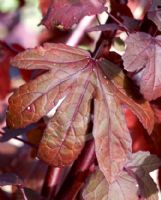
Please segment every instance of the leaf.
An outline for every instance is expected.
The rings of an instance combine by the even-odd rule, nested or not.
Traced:
[[[41,117],[45,115],[54,107],[58,100],[66,94],[70,88],[73,83],[73,76],[75,77],[79,76],[77,74],[81,73],[88,64],[89,58],[89,54],[85,51],[77,49],[72,48],[68,48],[62,44],[59,45],[45,44],[44,47],[40,47],[32,50],[28,50],[21,54],[18,54],[16,58],[12,60],[12,64],[25,69],[48,69],[49,71],[36,79],[21,87],[20,88],[9,101],[11,110],[9,111],[7,121],[8,125],[14,128],[23,127],[33,122],[38,121]],[[70,65],[70,70],[69,70],[67,65]]]
[[[39,157],[50,164],[58,166],[66,165],[72,162],[77,157],[84,145],[85,135],[89,121],[90,107],[90,103],[94,89],[92,84],[93,78],[92,70],[88,52],[70,47],[70,48],[62,44],[56,45],[46,44],[45,46],[34,50],[30,50],[18,55],[16,59],[13,59],[13,64],[29,69],[38,68],[47,68],[51,70],[36,79],[21,87],[20,88],[9,101],[10,103],[8,115],[8,124],[14,128],[23,127],[34,121],[35,122],[48,113],[54,106],[57,101],[62,97],[67,96],[60,107],[54,118],[50,120],[46,129],[44,135],[40,144],[38,153]],[[17,102],[19,98],[22,102]],[[19,120],[16,120],[18,116]]]
[[[132,154],[132,156],[130,160],[131,161],[128,161],[126,165],[128,169],[129,168],[132,168],[133,172],[137,173],[138,175],[141,172],[142,175],[142,169],[147,175],[150,172],[154,171],[155,169],[159,168],[159,167],[161,164],[161,160],[155,155],[151,155],[148,151],[144,152],[145,151],[139,151],[139,152]]]
[[[126,125],[125,117],[122,109],[117,98],[110,89],[110,87],[106,88],[106,80],[101,76],[99,71],[98,78],[99,83],[98,88],[97,99],[95,99],[95,105],[94,103],[95,108],[94,113],[94,128],[93,133],[95,141],[95,146],[96,154],[99,164],[100,169],[104,174],[106,178],[109,182],[113,182],[127,160],[129,155],[131,151],[131,140],[130,135],[128,129]]]
[[[120,171],[120,172],[114,181],[110,183],[108,181],[103,174],[98,168],[95,172],[95,173],[90,176],[86,184],[83,189],[82,196],[84,200],[100,200],[98,199],[107,200],[105,199],[112,200],[133,200],[142,199],[153,200],[157,200],[158,198],[157,192],[158,192],[156,185],[151,177],[150,178],[149,172],[150,172],[158,168],[161,164],[161,160],[154,155],[150,155],[150,153],[148,152],[142,152],[140,151],[134,154],[131,154],[131,158],[128,161],[125,166],[125,170]]]
[[[66,29],[71,28],[71,26],[78,23],[81,19],[82,18],[87,15],[93,15],[98,14],[106,10],[104,6],[105,0],[88,0],[90,1],[82,0],[65,0],[61,1],[59,0],[55,0],[49,8],[47,13],[43,19],[41,23],[42,24],[46,26],[46,27],[50,29],[54,26],[61,25]]]
[[[34,122],[45,116],[55,105],[59,99],[63,99],[61,104],[57,109],[55,115],[49,119],[41,141],[39,145],[38,155],[40,159],[53,166],[62,166],[71,164],[77,158],[81,151],[87,138],[86,132],[87,132],[90,119],[91,103],[93,98],[95,102],[94,115],[94,127],[93,131],[95,139],[97,158],[100,166],[106,177],[110,176],[109,179],[113,180],[124,166],[131,151],[131,139],[127,128],[122,106],[122,102],[130,106],[131,110],[136,106],[136,113],[140,120],[148,130],[150,132],[153,127],[153,119],[149,120],[152,114],[151,108],[147,102],[136,102],[128,97],[124,88],[124,82],[125,76],[121,75],[120,69],[116,66],[116,70],[112,70],[114,66],[110,63],[100,60],[96,60],[90,57],[89,53],[80,49],[71,47],[61,44],[45,44],[44,46],[28,50],[17,55],[12,61],[13,65],[20,68],[31,69],[47,69],[48,71],[26,84],[20,87],[9,99],[9,109],[7,115],[7,122],[10,127],[15,128],[21,128]],[[105,143],[102,153],[100,150],[102,140]],[[110,161],[114,159],[113,168],[110,167]],[[102,71],[101,67],[108,72],[109,76],[105,75],[105,71]],[[109,157],[105,159],[108,153]],[[146,110],[144,113],[142,109]],[[111,141],[107,139],[112,138]],[[118,156],[118,151],[120,155]]]
[[[18,186],[22,186],[23,185],[23,181],[15,174],[9,173],[5,173],[7,174],[1,174],[0,177],[0,186],[13,185]]]
[[[161,78],[160,80],[161,72],[160,68],[161,44],[160,42],[161,36],[153,37],[146,33],[140,32],[138,33],[130,34],[125,43],[126,43],[127,47],[124,55],[123,56],[124,66],[127,71],[132,72],[139,72],[138,75],[137,80],[140,87],[141,92],[147,100],[152,100],[157,98],[161,96]]]
[[[6,128],[8,127],[3,128],[4,133],[1,133],[0,131],[0,134],[3,136],[1,137],[0,138],[0,142],[4,142],[8,141],[13,138],[19,135],[21,135],[33,129],[35,126],[33,123],[32,125],[30,125],[27,127],[14,130],[12,129]]]
[[[155,155],[150,155],[150,153],[149,152],[145,152],[139,151],[139,152],[132,154],[132,156],[130,160],[127,163],[125,168],[128,173],[135,177],[138,182],[140,190],[139,192],[142,198],[143,197],[149,199],[147,200],[158,199],[158,193],[157,195],[158,190],[156,185],[151,177],[150,178],[149,172],[150,172],[160,167],[161,165],[161,160]]]
[[[103,24],[92,27],[86,30],[89,32],[98,31],[109,31],[113,32],[117,30],[117,29],[121,29],[121,28],[118,24],[114,23],[110,23],[106,24]]]
[[[103,24],[92,27],[86,30],[89,32],[98,31],[109,31],[113,32],[117,30],[126,31],[128,31],[124,28],[126,27],[131,31],[132,31],[138,28],[138,27],[140,23],[140,21],[126,16],[122,16],[121,18],[123,22],[122,21],[122,26],[121,24],[111,23]]]
[[[102,60],[101,65],[102,68],[104,73],[108,80],[110,80],[108,84],[111,88],[112,91],[119,100],[122,105],[124,105],[128,106],[130,110],[134,113],[143,125],[146,130],[147,130],[149,134],[151,133],[154,127],[154,113],[149,103],[141,97],[139,97],[138,89],[127,76],[125,76],[121,69],[116,65],[107,60]]]
[[[84,200],[104,200],[108,199],[108,183],[103,174],[98,168],[88,179],[87,182],[84,187],[82,192],[82,196]]]
[[[154,22],[159,30],[161,31],[161,1],[159,0],[153,0],[152,3],[152,4],[148,12],[147,17]]]
[[[92,76],[90,71],[81,74],[81,76],[77,78],[74,82],[70,92],[61,105],[57,111],[54,118],[50,120],[46,129],[44,132],[44,135],[39,147],[39,155],[42,159],[50,164],[54,162],[56,166],[60,166],[67,165],[73,161],[77,157],[81,151],[85,142],[85,134],[88,127],[89,120],[90,114],[90,103],[92,98],[92,94],[94,91],[92,84]],[[48,148],[46,151],[46,146]]]
[[[135,179],[127,174],[126,172],[121,172],[116,181],[110,184],[109,185],[103,174],[98,168],[95,173],[90,176],[83,190],[83,191],[82,195],[84,200],[109,200],[118,200],[116,199],[123,200],[137,200],[138,198],[138,192],[137,183]]]

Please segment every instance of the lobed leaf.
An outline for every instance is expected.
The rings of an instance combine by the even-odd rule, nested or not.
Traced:
[[[107,1],[103,0],[88,0],[90,1],[82,0],[74,0],[76,1],[70,0],[65,0],[59,1],[61,0],[55,0],[49,8],[47,13],[43,19],[41,23],[42,24],[46,26],[46,27],[50,29],[54,26],[61,25],[65,28],[71,28],[71,26],[79,22],[81,19],[82,18],[87,15],[93,15],[98,14],[104,11],[105,10],[104,3]]]
[[[36,121],[45,116],[53,108],[60,98],[64,98],[61,104],[57,109],[55,114],[48,120],[42,139],[39,144],[38,155],[41,159],[50,165],[59,166],[70,165],[77,157],[81,151],[87,138],[86,134],[91,115],[91,100],[94,99],[94,122],[93,133],[95,140],[96,153],[100,168],[109,182],[115,180],[129,158],[131,151],[131,140],[129,132],[126,125],[122,104],[128,105],[134,112],[150,133],[153,127],[153,114],[148,103],[144,101],[140,102],[130,98],[126,91],[125,77],[117,66],[113,66],[110,62],[99,60],[97,61],[91,58],[88,52],[61,44],[46,44],[42,47],[34,48],[21,53],[12,60],[12,64],[20,68],[31,69],[47,69],[48,71],[26,84],[20,87],[9,99],[9,109],[7,115],[7,122],[10,127],[15,128],[21,128]]]
[[[27,69],[49,69],[50,71],[22,86],[16,91],[14,95],[9,101],[9,109],[7,121],[8,125],[14,128],[23,127],[33,122],[37,121],[51,110],[60,98],[64,96],[68,91],[73,83],[73,77],[76,77],[78,73],[84,70],[89,61],[89,56],[88,52],[81,50],[72,48],[67,48],[67,46],[60,44],[55,45],[49,44],[45,44],[44,47],[40,47],[32,50],[28,50],[19,54],[12,60],[12,64],[20,68]],[[70,65],[70,71],[68,66]]]
[[[150,35],[146,33],[138,32],[139,33],[130,34],[125,43],[126,43],[127,47],[124,55],[123,56],[124,66],[127,71],[132,72],[139,72],[138,75],[137,80],[140,87],[141,92],[147,100],[152,100],[157,98],[161,96],[161,82],[160,75],[161,77],[160,62],[161,50],[161,46],[160,39],[161,41],[161,36],[153,37]]]

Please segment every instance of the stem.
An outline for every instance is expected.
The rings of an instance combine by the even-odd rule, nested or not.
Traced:
[[[29,200],[26,195],[23,187],[22,186],[18,186],[18,187],[22,194],[24,200]]]
[[[120,21],[113,15],[107,11],[105,12],[117,23],[122,27],[124,28],[127,34],[128,35],[129,35],[129,31],[130,32],[128,28]]]
[[[87,16],[83,18],[77,26],[75,30],[74,31],[71,36],[66,43],[67,45],[72,46],[76,46],[80,41],[84,35],[84,34],[86,30],[95,18],[95,16]]]
[[[103,40],[102,42],[95,53],[94,54],[93,58],[96,59],[98,59],[101,55],[105,45],[107,44],[107,41]]]
[[[29,146],[33,148],[37,148],[37,146],[31,143],[30,142],[16,136],[11,139],[14,139],[20,141]],[[1,135],[4,135],[4,133],[0,132]]]
[[[95,159],[95,151],[94,142],[95,141],[91,140],[87,142],[84,148],[78,158],[74,163],[67,177],[60,190],[56,196],[55,200],[70,200],[75,199],[75,198],[83,185],[84,185],[86,179],[90,172],[90,167],[93,163]]]
[[[48,200],[53,199],[57,191],[59,183],[60,183],[60,181],[62,173],[62,169],[60,168],[53,167],[49,166],[47,171],[46,175],[42,189],[42,196],[46,197],[47,199],[45,200]]]
[[[34,144],[30,143],[30,142],[16,136],[17,137],[12,138],[22,142],[27,145],[33,148],[36,148],[37,150],[37,146]]]
[[[99,25],[101,25],[101,23],[98,17],[98,15],[96,15],[96,19],[97,19]]]

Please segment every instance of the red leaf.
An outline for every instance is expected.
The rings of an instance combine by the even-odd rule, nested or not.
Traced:
[[[106,178],[110,183],[113,182],[118,174],[122,169],[131,151],[131,140],[129,132],[127,128],[125,118],[117,97],[114,96],[112,90],[106,87],[106,80],[98,73],[98,81],[99,79],[98,88],[99,86],[97,97],[95,101],[94,126],[94,133],[95,142],[96,154],[99,164],[100,169],[104,174]]]
[[[140,86],[140,90],[141,92],[147,100],[152,100],[157,98],[161,96],[161,81],[160,77],[161,75],[160,64],[161,48],[161,44],[160,42],[161,36],[153,37],[150,35],[146,33],[139,32],[139,33],[132,34],[127,38],[126,43],[127,47],[124,56],[123,54],[124,65],[125,69],[130,72],[137,72],[139,71],[137,78],[138,83]]]
[[[50,29],[54,26],[61,25],[65,28],[69,28],[73,25],[79,22],[81,18],[82,18],[87,15],[93,15],[98,14],[104,11],[105,9],[104,5],[105,1],[106,0],[73,0],[65,0],[59,1],[61,0],[55,0],[49,8],[47,13],[45,17],[43,19],[41,23],[42,24],[46,26],[46,27]]]
[[[12,64],[20,68],[29,69],[48,69],[48,71],[26,84],[20,87],[9,100],[9,110],[7,114],[7,121],[10,126],[14,128],[23,127],[37,121],[46,115],[53,108],[60,98],[64,98],[61,104],[58,108],[54,116],[50,118],[39,146],[38,156],[47,163],[54,166],[62,166],[71,164],[77,157],[80,153],[86,140],[93,135],[86,135],[90,118],[91,100],[95,98],[94,119],[94,133],[97,158],[102,171],[109,180],[114,180],[117,175],[123,167],[131,151],[131,139],[126,124],[125,118],[122,109],[122,104],[128,105],[135,113],[148,131],[151,132],[153,127],[153,114],[149,105],[145,100],[140,102],[130,98],[125,89],[125,77],[118,67],[107,61],[97,60],[91,58],[88,52],[80,49],[71,47],[61,44],[46,44],[42,47],[34,48],[21,53],[12,60]],[[100,146],[104,144],[102,152]],[[112,169],[110,163],[113,159]]]
[[[154,127],[154,114],[152,109],[149,103],[142,98],[138,92],[138,88],[134,85],[130,79],[124,75],[120,68],[115,65],[107,60],[105,60],[101,62],[101,66],[104,72],[107,77],[111,82],[107,83],[115,95],[119,100],[121,104],[121,105],[126,106],[135,114],[144,127],[148,132],[150,134],[152,131]]]

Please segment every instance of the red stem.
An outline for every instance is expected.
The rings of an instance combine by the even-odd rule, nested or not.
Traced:
[[[52,197],[54,197],[57,191],[59,183],[60,183],[62,173],[62,169],[61,168],[53,167],[49,166],[47,171],[46,175],[42,189],[42,196],[46,197],[46,200],[52,199]]]
[[[129,35],[129,31],[130,32],[128,28],[121,22],[113,15],[109,12],[107,10],[106,12],[117,24],[118,22],[118,25],[124,28],[127,34],[128,35]]]
[[[90,172],[90,167],[93,163],[95,159],[95,151],[94,142],[95,141],[91,140],[87,142],[82,152],[78,158],[74,163],[67,177],[60,190],[56,196],[55,200],[64,200],[75,199],[75,198],[80,190],[84,184],[86,179]]]
[[[29,146],[33,148],[37,148],[37,146],[36,145],[31,143],[28,141],[23,139],[16,136],[11,139],[14,139],[20,141]],[[4,135],[4,133],[0,132],[0,135]]]

